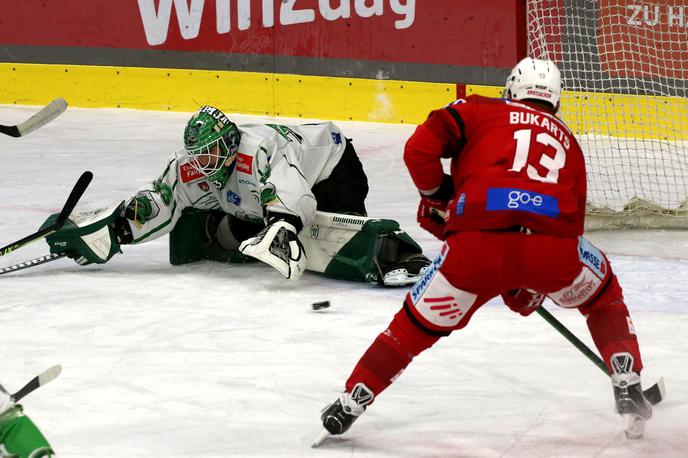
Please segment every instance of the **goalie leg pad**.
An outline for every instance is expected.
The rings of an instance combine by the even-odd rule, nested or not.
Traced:
[[[288,279],[295,281],[301,278],[308,262],[306,256],[303,245],[297,236],[295,227],[285,221],[280,220],[270,225],[256,236],[245,241],[240,246],[240,251],[244,254],[255,258],[275,268]]]
[[[412,284],[420,277],[430,264],[430,260],[422,254],[422,249],[408,234],[400,229],[398,222],[386,219],[376,219],[351,215],[343,215],[318,211],[313,224],[303,229],[299,236],[308,254],[308,270],[324,273],[327,277],[388,285],[401,285]]]

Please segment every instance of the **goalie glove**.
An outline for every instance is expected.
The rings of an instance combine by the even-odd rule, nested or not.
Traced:
[[[255,236],[242,242],[239,249],[243,254],[253,257],[275,268],[289,280],[299,280],[306,268],[307,260],[303,245],[297,236],[297,232],[295,226],[283,220],[278,220],[267,227]]]
[[[68,253],[70,258],[74,259],[79,265],[87,265],[93,263],[103,264],[120,251],[120,244],[130,243],[132,239],[131,230],[126,221],[121,215],[124,207],[124,201],[115,205],[93,211],[73,214],[58,231],[46,237],[51,253],[58,254]],[[42,224],[41,229],[50,226],[59,215],[53,214]]]
[[[513,289],[501,295],[506,305],[513,311],[525,317],[527,317],[543,304],[546,296],[535,291],[527,289]]]

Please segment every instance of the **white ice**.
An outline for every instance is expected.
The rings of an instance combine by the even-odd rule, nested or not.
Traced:
[[[467,328],[444,339],[420,356],[344,436],[327,440],[318,450],[309,446],[320,431],[320,409],[334,400],[359,357],[400,307],[406,288],[389,289],[328,279],[308,272],[300,283],[289,283],[268,266],[207,263],[177,267],[169,265],[166,238],[138,246],[128,246],[106,265],[82,267],[66,259],[0,277],[1,354],[0,381],[13,391],[42,370],[58,362],[65,368],[58,379],[27,397],[22,404],[62,457],[239,456],[383,457],[671,457],[688,456],[688,307],[688,231],[590,234],[608,253],[623,286],[644,356],[643,380],[646,387],[665,376],[668,398],[656,408],[643,440],[626,440],[619,415],[614,414],[611,384],[606,376],[536,314],[524,320],[494,300],[481,309]],[[187,113],[69,108],[58,120],[24,138],[0,137],[0,246],[34,232],[49,214],[59,211],[76,179],[86,169],[96,176],[76,210],[92,209],[123,199],[160,174],[170,153],[179,146]],[[398,220],[433,258],[440,244],[415,224],[417,196],[401,159],[402,147],[413,126],[341,122],[344,133],[353,138],[370,180],[369,214]],[[561,310],[548,302],[545,306],[591,347],[583,317],[575,311]],[[0,259],[1,267],[48,253],[44,242],[37,242]],[[28,117],[37,107],[4,106],[0,108],[1,124],[14,124]],[[329,299],[332,308],[314,313],[309,304]],[[266,118],[234,117],[240,122]]]

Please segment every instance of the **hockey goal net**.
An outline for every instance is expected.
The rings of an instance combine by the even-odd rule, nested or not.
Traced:
[[[588,228],[613,227],[688,227],[688,0],[527,0],[528,54],[533,57],[553,59],[561,68],[564,87],[561,115],[577,136],[585,153],[588,176]]]

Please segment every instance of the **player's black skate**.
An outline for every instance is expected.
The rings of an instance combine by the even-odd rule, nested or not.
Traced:
[[[644,398],[639,374],[632,371],[633,359],[631,355],[626,353],[612,355],[612,366],[615,372],[611,375],[615,400],[615,406],[616,412],[622,416],[624,429],[626,437],[630,439],[635,439],[642,438],[644,433],[645,422],[652,417],[652,408],[648,401]]]
[[[338,435],[347,431],[353,423],[365,410],[367,405],[373,401],[374,395],[363,383],[357,383],[351,393],[346,392],[342,393],[338,399],[323,410],[321,417],[324,427],[331,435]]]

